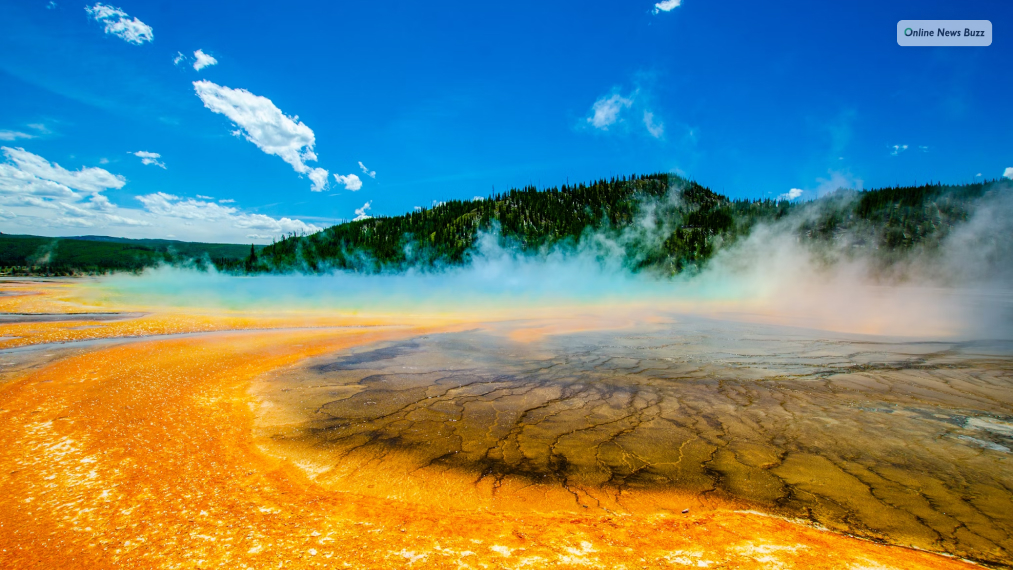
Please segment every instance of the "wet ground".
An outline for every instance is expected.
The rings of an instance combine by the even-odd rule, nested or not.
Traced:
[[[135,319],[145,315],[142,313],[0,313],[0,323],[31,323],[54,322],[85,321],[94,322],[109,321],[117,321]]]
[[[967,569],[967,561],[888,544],[912,545],[1009,567],[1008,508],[1008,347],[1002,344],[911,343],[704,321],[632,326],[659,320],[611,310],[605,315],[501,323],[473,316],[348,315],[337,312],[248,313],[80,302],[78,280],[1,281],[0,312],[68,315],[81,312],[134,313],[113,321],[0,322],[0,568],[408,568],[417,569],[540,568]]]
[[[919,342],[698,319],[680,321],[611,332],[581,332],[543,336],[536,342],[516,342],[518,323],[369,346],[313,359],[260,377],[252,391],[261,401],[257,433],[269,453],[286,457],[327,488],[422,504],[489,510],[625,514],[679,513],[729,504],[781,516],[806,519],[836,531],[1007,566],[1013,558],[1013,344],[1006,342]]]

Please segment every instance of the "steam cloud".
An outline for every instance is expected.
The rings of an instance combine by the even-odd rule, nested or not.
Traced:
[[[916,249],[887,266],[868,249],[858,249],[848,235],[818,246],[799,241],[798,226],[819,212],[816,206],[772,224],[757,226],[747,237],[721,250],[699,273],[671,278],[628,271],[621,256],[629,242],[663,240],[670,230],[655,214],[664,202],[644,205],[639,222],[620,235],[587,234],[576,248],[559,248],[528,255],[502,245],[496,234],[483,235],[470,266],[376,274],[335,272],[322,276],[297,274],[244,277],[165,267],[137,276],[118,275],[105,278],[96,285],[96,295],[136,304],[200,306],[239,310],[260,309],[325,310],[372,314],[459,315],[486,319],[584,315],[620,316],[638,319],[675,319],[688,314],[851,333],[921,338],[1013,339],[1013,195],[1008,188],[993,191],[980,200],[967,222],[956,227],[937,248]]]

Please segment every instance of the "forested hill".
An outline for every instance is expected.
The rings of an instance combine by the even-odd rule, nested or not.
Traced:
[[[915,248],[934,248],[957,226],[969,219],[979,199],[991,194],[1012,192],[1009,180],[962,185],[930,185],[861,191],[841,190],[814,201],[792,202],[785,200],[732,200],[692,181],[665,174],[621,178],[541,190],[530,187],[471,201],[451,201],[398,216],[372,218],[340,224],[308,236],[289,236],[269,246],[194,243],[165,240],[135,240],[89,236],[69,238],[0,235],[0,274],[62,274],[136,271],[162,264],[210,267],[233,273],[356,271],[368,272],[434,268],[467,264],[478,251],[482,234],[498,241],[501,246],[527,253],[581,249],[601,255],[619,255],[628,270],[672,274],[698,270],[718,251],[745,237],[760,223],[773,224],[811,245],[832,244],[851,251],[868,250],[887,264]]]
[[[121,271],[137,271],[163,264],[194,264],[205,267],[212,263],[221,268],[243,268],[251,253],[251,245],[195,243],[174,240],[117,238],[101,236],[86,236],[61,238],[21,235],[0,234],[0,275],[69,275],[85,273],[103,273]]]
[[[482,232],[496,234],[502,245],[528,252],[558,248],[593,246],[596,238],[621,249],[625,264],[633,271],[654,270],[669,274],[698,269],[718,250],[746,236],[756,224],[783,221],[804,241],[815,243],[848,240],[850,246],[871,249],[884,256],[917,247],[933,247],[956,226],[967,220],[976,201],[991,191],[1008,191],[1009,181],[993,181],[963,185],[930,185],[861,191],[841,190],[819,200],[798,203],[785,200],[731,200],[697,183],[667,174],[653,174],[538,190],[532,187],[517,189],[482,200],[452,201],[399,216],[379,217],[340,224],[309,236],[291,236],[264,248],[258,257],[245,264],[255,271],[396,270],[468,263]]]

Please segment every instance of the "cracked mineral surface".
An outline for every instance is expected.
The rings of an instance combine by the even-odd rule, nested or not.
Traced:
[[[863,337],[663,315],[637,324],[621,315],[599,320],[576,317],[490,322],[467,316],[447,318],[273,312],[266,314],[156,307],[81,304],[73,294],[78,281],[0,281],[0,311],[35,314],[120,313],[119,320],[47,317],[46,322],[0,321],[0,568],[681,568],[972,568],[970,560],[1010,567],[1011,347],[1002,343],[946,343]]]
[[[320,357],[258,379],[254,391],[263,403],[257,433],[269,453],[289,457],[326,488],[424,504],[544,512],[670,514],[729,505],[807,521],[844,533],[996,564],[1008,564],[1013,558],[1013,372],[1010,343],[915,342],[698,319],[616,332],[603,331],[544,336],[535,343],[518,342],[502,327],[417,337]]]

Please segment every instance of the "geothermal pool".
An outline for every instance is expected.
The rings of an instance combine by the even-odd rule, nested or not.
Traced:
[[[338,310],[265,312],[99,301],[81,281],[0,281],[0,313],[41,316],[0,322],[0,568],[589,568],[972,568],[974,563],[1013,567],[1013,343],[859,335],[752,322],[666,311],[536,312],[513,319],[476,315],[345,314]]]
[[[455,333],[426,335],[317,357],[257,379],[253,387],[263,410],[257,429],[271,453],[288,456],[327,488],[427,504],[468,508],[611,513],[674,513],[722,504],[805,520],[845,533],[991,562],[1011,560],[1013,521],[1013,342],[918,342],[701,319],[671,319],[675,322],[623,330],[547,335],[534,340],[513,340],[528,323],[511,323]]]

